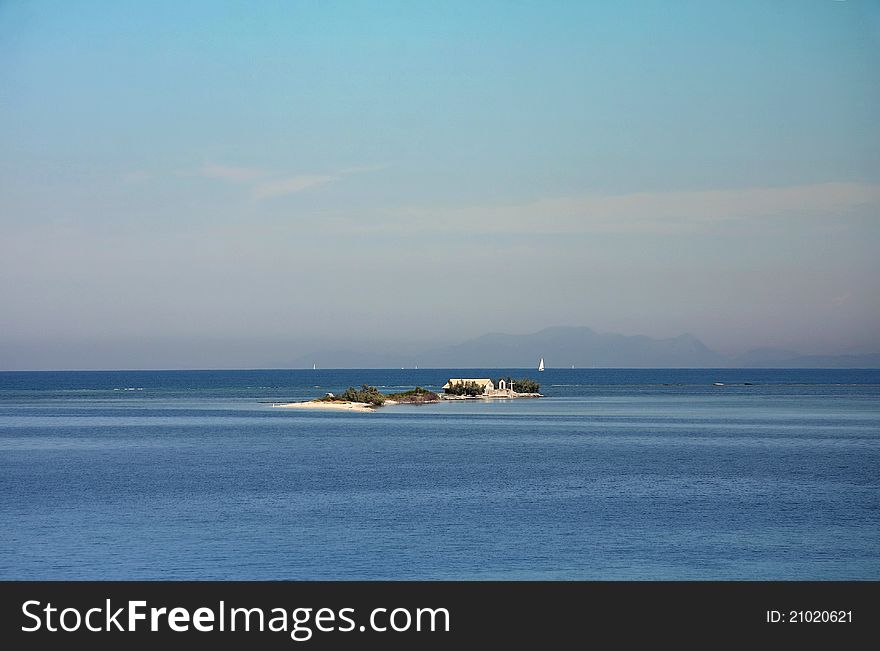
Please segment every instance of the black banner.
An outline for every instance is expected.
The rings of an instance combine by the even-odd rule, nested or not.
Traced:
[[[464,644],[581,646],[596,643],[600,638],[622,644],[650,638],[684,643],[817,641],[838,645],[877,636],[880,582],[344,582],[0,582],[2,643],[5,648],[54,648],[74,644],[96,649],[129,647],[204,648],[229,642],[249,648],[340,648],[379,645],[385,648],[445,648]]]

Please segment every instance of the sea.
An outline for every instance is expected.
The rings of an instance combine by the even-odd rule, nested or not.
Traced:
[[[473,369],[0,372],[0,579],[273,579],[732,580],[880,579],[880,370],[548,369],[540,374],[533,369]],[[388,406],[370,414],[278,409],[272,403],[303,400],[367,383],[389,393],[419,386],[439,390],[449,377],[538,379],[544,398]]]

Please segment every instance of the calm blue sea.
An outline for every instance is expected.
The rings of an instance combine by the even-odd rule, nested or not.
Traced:
[[[880,370],[549,370],[498,371],[388,370],[105,372],[0,372],[0,579],[880,579]],[[497,377],[502,374],[540,379],[544,399],[387,407],[372,415],[273,409],[270,402],[305,399],[365,382],[392,391],[419,385],[437,389],[450,377]]]

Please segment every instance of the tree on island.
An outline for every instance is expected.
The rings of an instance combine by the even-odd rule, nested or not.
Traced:
[[[444,390],[446,394],[460,396],[478,396],[483,395],[484,391],[483,387],[472,381],[468,382],[457,382]]]
[[[360,390],[350,387],[339,396],[339,400],[354,402],[360,402],[369,404],[378,407],[385,403],[385,396],[379,392],[377,388],[363,383]]]
[[[436,402],[441,398],[434,392],[418,386],[415,389],[403,392],[390,394],[386,398],[399,403],[420,404],[428,402]]]
[[[540,387],[539,383],[531,379],[525,378],[514,380],[509,376],[506,378],[499,378],[495,385],[498,387],[503,380],[506,384],[507,388],[519,393],[539,393]]]
[[[399,403],[410,404],[422,404],[440,401],[440,397],[434,392],[418,386],[414,389],[388,395],[381,394],[376,387],[363,384],[359,390],[351,386],[338,396],[330,392],[319,398],[314,399],[313,402],[341,403],[350,402],[365,403],[373,407],[379,407],[389,400]]]

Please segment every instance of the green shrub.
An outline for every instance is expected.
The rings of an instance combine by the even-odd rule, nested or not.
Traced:
[[[458,382],[445,389],[445,393],[450,395],[467,396],[478,396],[483,394],[483,388],[475,382],[471,381],[467,382]]]
[[[403,392],[388,395],[387,398],[402,403],[414,403],[433,402],[439,400],[439,396],[433,392],[417,386],[415,389]]]
[[[342,400],[353,402],[361,402],[369,404],[373,406],[381,406],[385,401],[385,396],[379,392],[377,388],[363,383],[360,390],[350,387],[338,397]]]
[[[510,376],[506,378],[499,378],[496,383],[496,387],[499,386],[501,381],[504,380],[508,389],[512,389],[518,393],[539,393],[540,387],[539,383],[527,378],[513,380]]]

